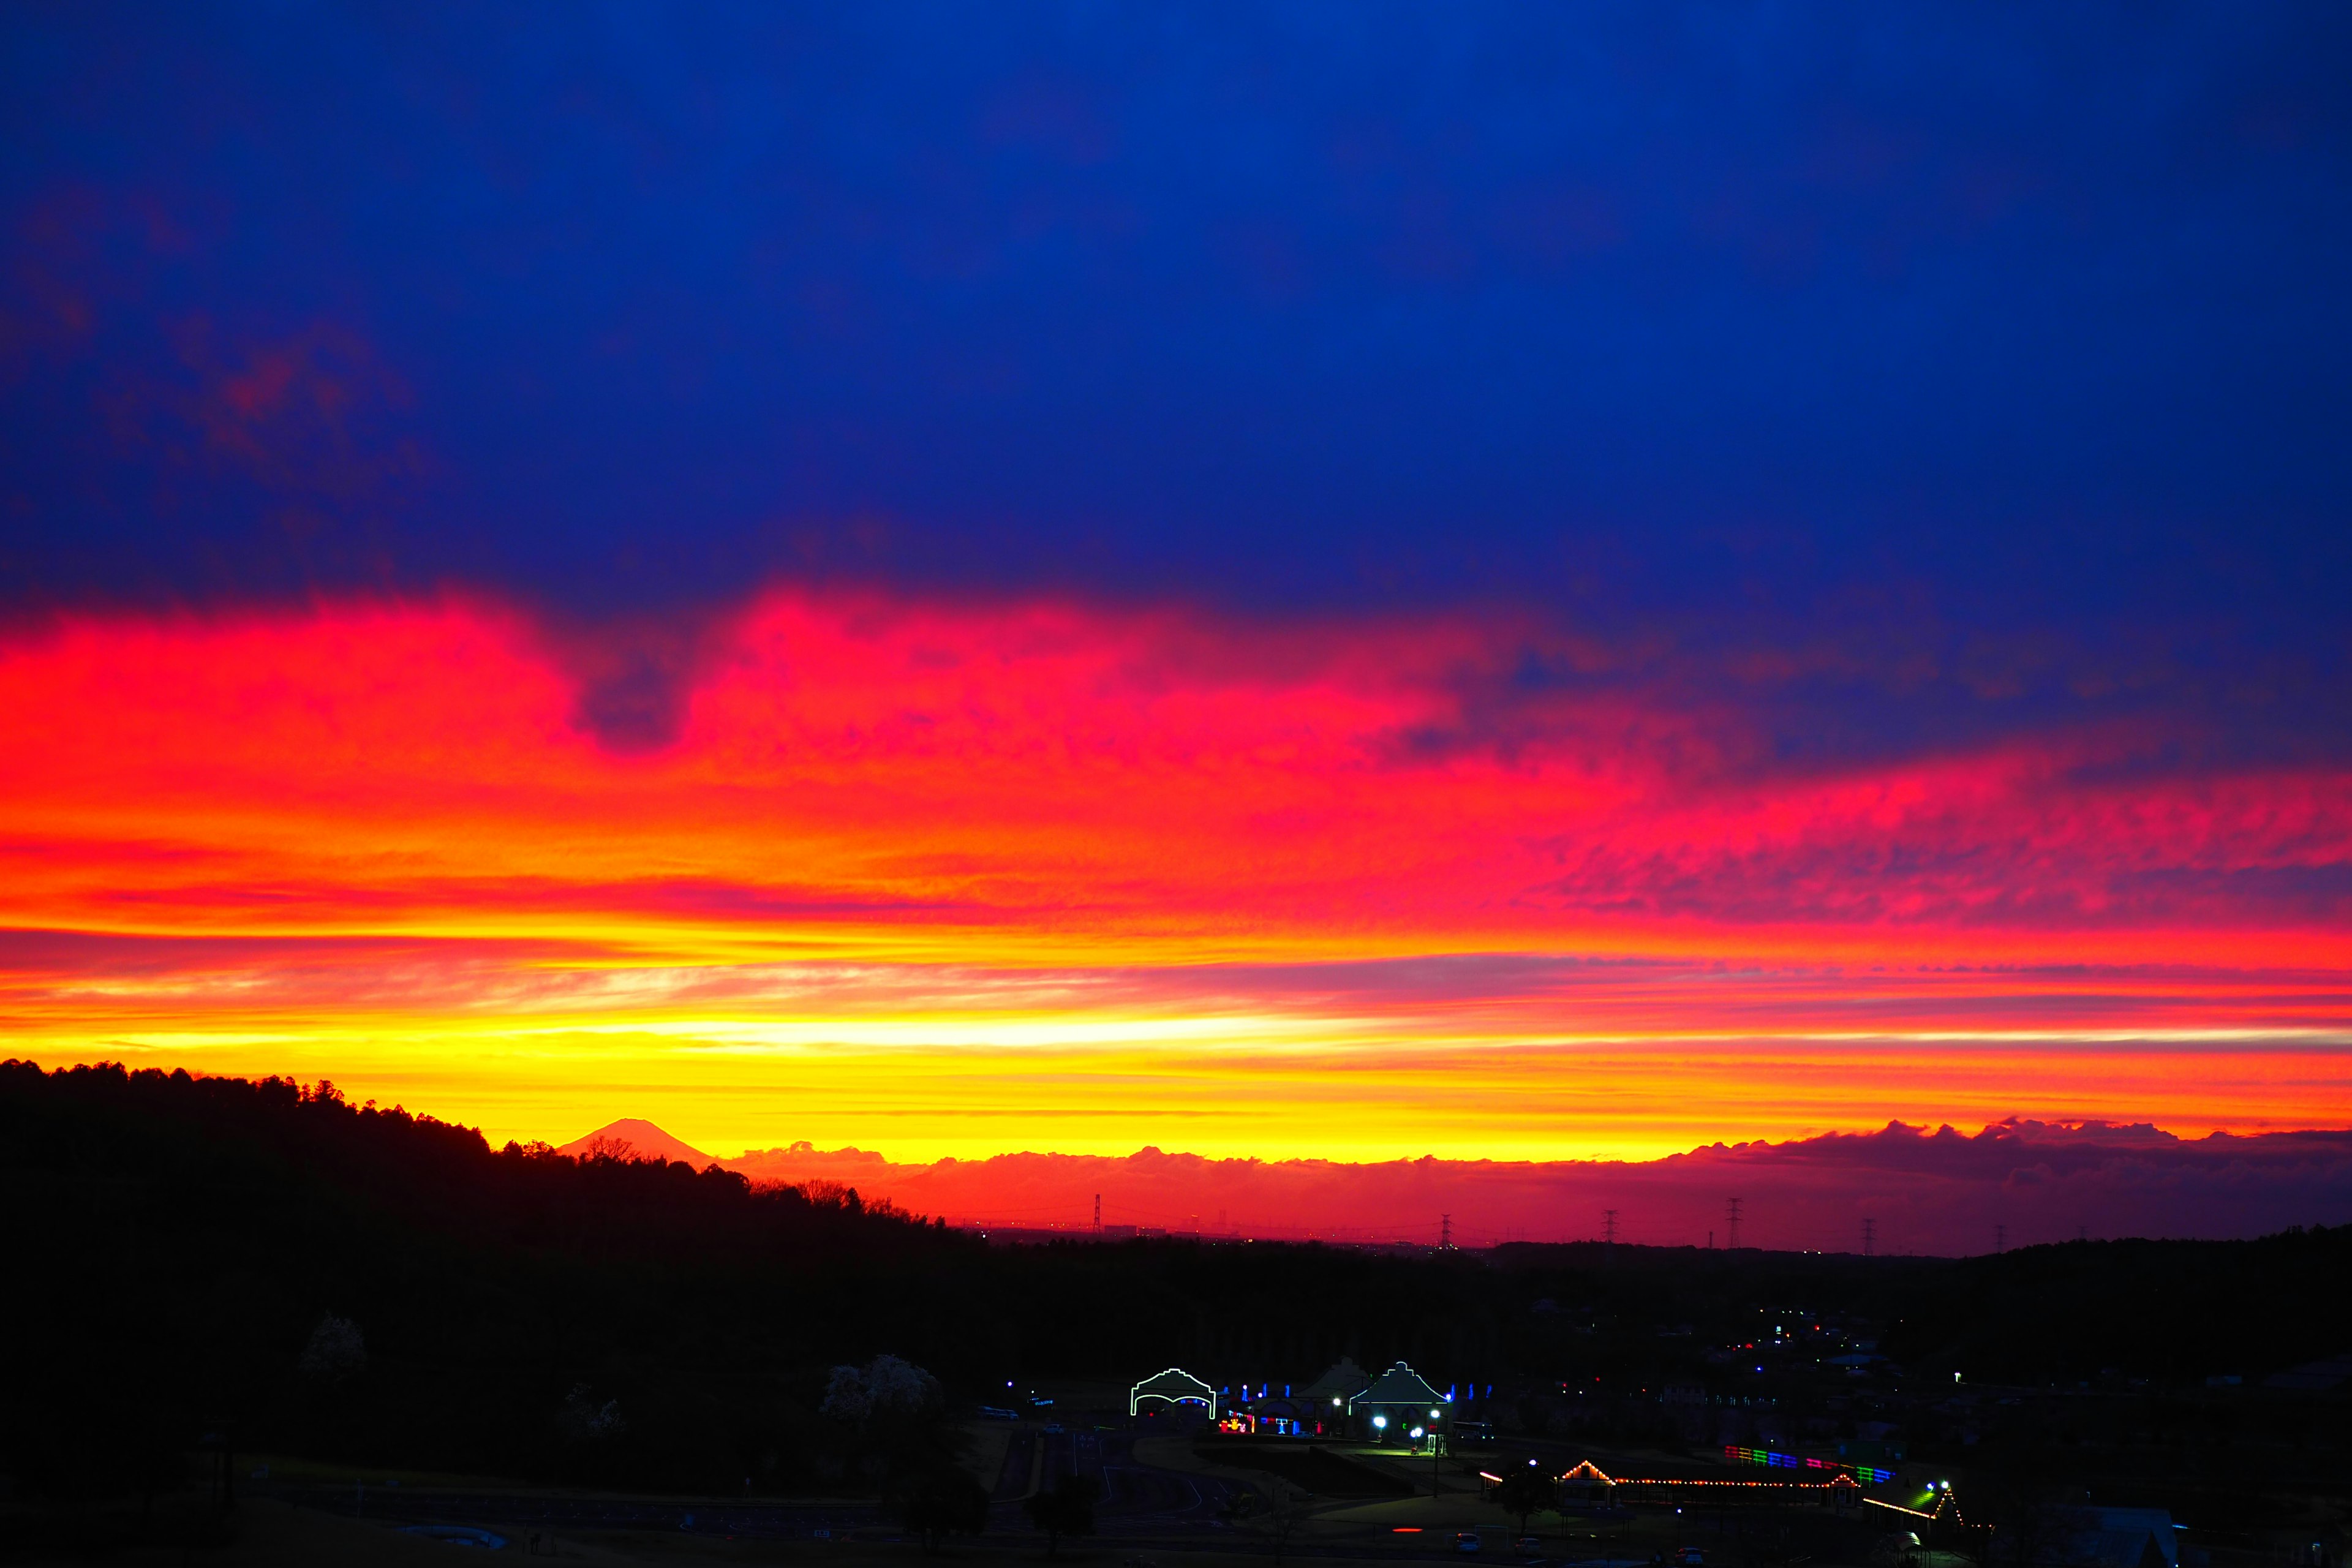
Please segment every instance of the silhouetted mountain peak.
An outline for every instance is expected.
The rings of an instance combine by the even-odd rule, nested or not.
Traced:
[[[622,1118],[560,1147],[558,1152],[568,1155],[582,1156],[606,1153],[624,1159],[656,1159],[684,1162],[698,1169],[719,1163],[713,1157],[691,1147],[648,1121]]]

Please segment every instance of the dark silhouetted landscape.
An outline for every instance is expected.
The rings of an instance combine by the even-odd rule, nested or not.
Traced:
[[[1229,1390],[1300,1390],[1333,1363],[1411,1363],[1478,1436],[1448,1445],[1475,1473],[1488,1454],[1717,1465],[1725,1445],[1869,1452],[1910,1476],[1960,1474],[1982,1522],[2029,1492],[2168,1510],[2225,1561],[2259,1553],[2282,1526],[2319,1531],[2348,1501],[2352,1227],[2299,1229],[2248,1242],[2078,1241],[1961,1259],[1577,1244],[1459,1248],[984,1234],[948,1226],[835,1184],[758,1185],[728,1170],[487,1143],[472,1130],[345,1100],[329,1086],[10,1063],[0,1075],[7,1215],[11,1519],[34,1538],[69,1538],[152,1491],[185,1489],[194,1454],[217,1453],[246,1497],[306,1497],[319,1508],[425,1509],[430,1492],[378,1489],[372,1505],[304,1475],[425,1472],[488,1485],[753,1501],[821,1498],[884,1529],[904,1514],[893,1442],[957,1451],[957,1430],[994,1408],[1019,1429],[1131,1426],[1120,1390],[1173,1363]],[[928,1379],[927,1438],[884,1437],[827,1407],[839,1370],[881,1360]],[[1305,1443],[1252,1473],[1336,1495],[1336,1448]],[[1364,1495],[1416,1486],[1367,1468]],[[1197,1447],[1265,1441],[1203,1429]]]

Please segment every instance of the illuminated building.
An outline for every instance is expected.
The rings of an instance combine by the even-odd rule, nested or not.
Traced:
[[[1367,1387],[1349,1400],[1345,1410],[1359,1435],[1382,1429],[1400,1436],[1420,1427],[1427,1432],[1433,1444],[1440,1443],[1447,1409],[1444,1398],[1402,1360],[1372,1380]]]
[[[1217,1394],[1210,1384],[1178,1368],[1170,1367],[1139,1383],[1130,1391],[1129,1415],[1142,1413],[1142,1406],[1155,1404],[1170,1407],[1188,1404],[1204,1406],[1212,1421],[1217,1415]]]

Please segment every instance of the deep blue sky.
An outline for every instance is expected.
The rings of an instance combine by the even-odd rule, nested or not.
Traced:
[[[1,20],[0,600],[17,614],[95,602],[215,604],[362,589],[489,588],[578,625],[693,616],[780,577],[1197,601],[1254,614],[1520,603],[1604,638],[1734,651],[1829,645],[1864,669],[1927,652],[1934,678],[1847,680],[1788,731],[1928,737],[2101,701],[2203,715],[2234,750],[2349,749],[2352,12],[2341,6],[12,6]]]

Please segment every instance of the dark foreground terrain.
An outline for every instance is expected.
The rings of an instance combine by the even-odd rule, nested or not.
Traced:
[[[1244,1552],[1378,1560],[1447,1555],[1462,1529],[1504,1557],[1520,1522],[1483,1499],[1479,1469],[1533,1459],[1553,1475],[1587,1458],[1615,1474],[1741,1477],[1725,1445],[1843,1457],[1956,1486],[1975,1533],[1925,1543],[2004,1561],[2056,1560],[2035,1522],[2080,1503],[2169,1509],[2193,1563],[2341,1561],[2352,1473],[2352,1226],[2295,1231],[2245,1243],[2090,1242],[1961,1260],[1535,1246],[1406,1255],[1312,1246],[1148,1241],[1001,1246],[826,1188],[754,1190],[735,1174],[488,1146],[473,1131],[343,1101],[328,1086],[0,1066],[0,1254],[10,1261],[0,1303],[3,1549],[21,1558],[210,1552],[224,1561],[366,1561],[462,1549],[396,1528],[442,1521],[588,1558],[884,1556],[920,1550],[913,1478],[952,1465],[987,1506],[944,1540],[958,1555],[1042,1552],[1026,1500],[1075,1475],[1099,1491],[1094,1533],[1059,1548],[1111,1563]],[[1404,1359],[1493,1434],[1439,1461],[1349,1447],[1253,1444],[1126,1413],[1126,1385],[1175,1363],[1266,1408],[1345,1355],[1374,1369]],[[1652,1508],[1536,1519],[1547,1561],[1639,1563],[1689,1543],[1742,1562],[1900,1560],[1889,1518],[1755,1507],[1701,1520]]]

